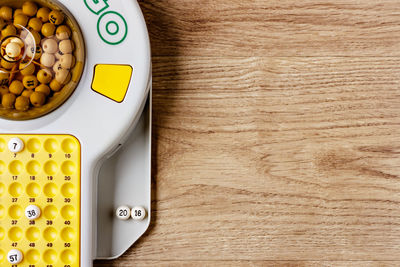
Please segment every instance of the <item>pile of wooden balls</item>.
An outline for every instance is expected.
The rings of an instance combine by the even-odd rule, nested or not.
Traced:
[[[72,32],[70,28],[64,23],[65,17],[61,11],[55,10],[51,10],[46,7],[41,7],[31,1],[23,2],[22,8],[17,9],[7,6],[0,7],[0,20],[1,40],[11,39],[5,45],[5,47],[1,46],[2,55],[0,73],[0,88],[1,104],[4,109],[14,109],[20,111],[26,111],[35,107],[40,107],[47,103],[50,98],[58,95],[63,88],[71,79],[71,70],[75,64],[75,58],[73,54],[75,47],[74,43],[71,39]],[[25,53],[25,57],[18,61],[21,53]]]

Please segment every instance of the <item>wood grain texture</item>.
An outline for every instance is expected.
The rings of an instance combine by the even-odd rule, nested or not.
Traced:
[[[400,6],[398,0],[304,0],[300,1],[292,0],[205,0],[201,1],[193,0],[161,0],[159,1],[142,1],[141,4],[148,22],[153,46],[153,54],[159,56],[179,55],[202,56],[324,56],[400,56],[400,35],[398,28],[400,21]]]
[[[141,2],[150,30],[153,48],[154,105],[153,190],[153,219],[151,228],[145,236],[120,259],[109,262],[96,262],[97,266],[400,266],[400,71],[398,42],[400,30],[400,1],[319,1],[313,0],[297,1],[191,1],[163,0]]]

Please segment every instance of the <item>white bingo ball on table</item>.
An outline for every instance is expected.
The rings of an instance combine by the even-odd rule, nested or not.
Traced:
[[[132,209],[131,214],[132,219],[138,221],[142,221],[146,216],[146,211],[143,207],[139,206],[137,206]]]
[[[121,206],[117,208],[116,213],[117,218],[121,220],[128,220],[130,218],[131,212],[129,207],[125,206]]]

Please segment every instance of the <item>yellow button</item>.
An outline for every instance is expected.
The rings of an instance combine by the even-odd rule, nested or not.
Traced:
[[[124,99],[128,90],[129,85],[132,77],[133,69],[130,65],[99,64],[95,66],[93,83],[92,84],[92,89],[96,92],[117,102],[121,103]]]

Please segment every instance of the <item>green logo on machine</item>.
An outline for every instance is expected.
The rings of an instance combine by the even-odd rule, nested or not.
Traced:
[[[117,45],[121,43],[126,39],[128,31],[128,26],[126,21],[124,17],[119,13],[115,11],[108,11],[109,7],[107,0],[84,0],[86,7],[93,13],[100,16],[97,25],[97,30],[99,35],[102,40],[108,44],[113,45]]]

